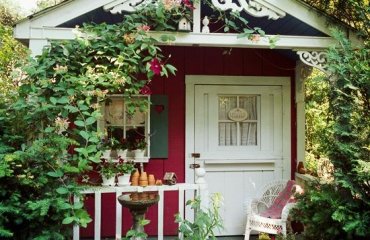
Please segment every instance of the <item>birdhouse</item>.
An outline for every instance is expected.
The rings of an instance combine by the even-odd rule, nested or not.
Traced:
[[[178,30],[181,31],[191,31],[191,24],[188,18],[184,17],[182,17],[179,22],[178,25]]]
[[[164,184],[167,185],[175,185],[177,182],[177,177],[175,173],[173,172],[166,172],[163,179],[164,180]]]

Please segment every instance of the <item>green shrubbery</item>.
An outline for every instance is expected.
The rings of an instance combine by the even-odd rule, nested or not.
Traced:
[[[323,155],[327,155],[334,167],[334,181],[329,183],[314,183],[311,187],[307,187],[306,192],[301,198],[298,204],[298,211],[295,212],[296,218],[305,224],[306,239],[369,239],[370,235],[370,134],[370,84],[369,75],[370,69],[369,64],[370,50],[367,44],[362,49],[353,49],[349,41],[339,31],[333,31],[334,34],[340,45],[331,47],[328,53],[330,76],[325,79],[329,85],[328,92],[328,119],[331,123],[324,132],[324,137],[315,141],[320,144],[320,151]]]

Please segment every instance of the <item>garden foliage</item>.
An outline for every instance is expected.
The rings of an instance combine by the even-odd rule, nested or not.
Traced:
[[[222,224],[222,219],[219,212],[222,202],[222,196],[218,193],[211,195],[211,204],[210,208],[206,209],[202,206],[199,196],[193,200],[189,200],[186,205],[191,207],[196,213],[193,222],[182,218],[178,213],[176,216],[176,222],[180,224],[179,231],[184,240],[195,240],[216,239],[215,235],[217,230],[221,230],[223,225]]]
[[[86,25],[82,30],[76,29],[77,39],[64,42],[55,41],[37,58],[33,60],[24,69],[27,75],[18,91],[19,96],[15,103],[0,110],[0,186],[0,236],[21,239],[37,238],[42,239],[64,239],[72,229],[67,224],[78,224],[85,227],[91,220],[81,203],[73,203],[73,197],[82,188],[77,184],[79,177],[92,169],[92,164],[100,162],[101,152],[98,148],[102,135],[96,128],[96,123],[101,116],[100,107],[108,92],[121,94],[129,100],[131,95],[139,94],[142,87],[148,84],[155,74],[164,75],[175,72],[175,67],[164,63],[164,58],[154,39],[147,35],[146,24],[136,20],[136,15],[125,16],[124,23],[116,25]],[[155,60],[157,65],[153,66]]]
[[[369,77],[370,67],[369,62],[370,50],[367,44],[360,48],[355,50],[340,31],[332,31],[340,45],[331,47],[328,52],[329,70],[332,74],[326,78],[328,85],[328,103],[329,117],[331,122],[321,143],[323,153],[328,156],[334,167],[334,181],[326,183],[314,183],[301,198],[298,204],[298,210],[295,214],[297,218],[305,224],[306,239],[368,239],[370,235],[370,126],[370,82]]]

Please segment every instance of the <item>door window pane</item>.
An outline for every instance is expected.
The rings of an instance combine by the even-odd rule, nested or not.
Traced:
[[[256,146],[257,144],[258,118],[257,105],[258,95],[234,95],[232,96],[218,96],[218,126],[219,146]]]

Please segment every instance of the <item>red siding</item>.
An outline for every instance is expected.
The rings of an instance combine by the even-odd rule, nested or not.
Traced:
[[[292,94],[291,116],[292,118],[292,166],[295,166],[296,156],[296,137],[295,121],[296,115],[294,105],[294,73],[295,61],[290,60],[276,51],[264,49],[240,49],[218,48],[190,47],[171,47],[164,47],[164,55],[171,55],[168,62],[176,66],[178,70],[176,76],[172,76],[167,79],[159,78],[155,78],[150,84],[153,94],[163,94],[168,96],[169,104],[169,152],[168,159],[158,159],[152,160],[145,166],[146,172],[155,174],[155,176],[161,178],[165,172],[176,172],[180,182],[183,182],[185,178],[184,159],[185,153],[185,75],[205,75],[258,76],[287,76],[291,78]],[[178,211],[178,198],[176,193],[166,193],[165,210],[165,227],[164,231],[166,235],[175,235],[177,230],[177,224],[174,223],[174,216]],[[102,232],[104,236],[114,236],[115,221],[114,196],[108,196],[103,199]],[[146,228],[147,233],[155,235],[157,230],[157,211],[156,207],[152,207],[146,217],[152,221]],[[88,229],[82,230],[83,236],[91,236],[93,232],[93,224],[90,224]],[[131,224],[131,220],[125,219],[124,233]],[[124,216],[129,216],[127,210],[124,210]],[[90,204],[93,204],[93,200],[89,200]],[[295,167],[292,167],[292,175]]]

